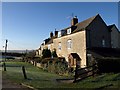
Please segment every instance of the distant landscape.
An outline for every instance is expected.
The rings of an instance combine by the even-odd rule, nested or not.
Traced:
[[[7,50],[6,58],[19,57],[21,57],[23,54],[28,53],[34,50]],[[6,51],[2,50],[0,52],[0,59],[4,58],[3,59],[6,57],[5,56],[5,52]]]
[[[32,51],[34,50],[7,50],[7,52],[16,53],[23,53]],[[1,50],[1,52],[4,52],[4,50]]]

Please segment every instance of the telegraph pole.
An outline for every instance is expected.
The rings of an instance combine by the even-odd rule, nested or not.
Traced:
[[[4,70],[5,72],[6,70],[6,63],[5,65],[6,58],[7,48],[7,44],[8,40],[6,38],[5,49],[5,60],[3,64]]]
[[[5,62],[6,60],[6,59],[7,47],[8,40],[6,38],[5,49]]]

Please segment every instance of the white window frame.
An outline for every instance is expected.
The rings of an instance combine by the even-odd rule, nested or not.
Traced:
[[[58,37],[61,37],[61,31],[58,32]]]
[[[45,41],[43,41],[44,46],[45,45]]]
[[[62,48],[61,47],[61,42],[60,41],[58,45],[58,49],[60,52]]]
[[[48,49],[50,50],[50,46],[52,45],[48,45]]]
[[[72,40],[70,39],[68,40],[67,41],[67,48],[70,49],[72,48]]]
[[[71,28],[70,28],[68,29],[67,30],[67,34],[71,34]]]

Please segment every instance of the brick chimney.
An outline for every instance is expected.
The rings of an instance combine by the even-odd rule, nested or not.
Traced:
[[[75,17],[72,18],[71,22],[71,26],[73,26],[78,23],[78,19],[76,15]]]

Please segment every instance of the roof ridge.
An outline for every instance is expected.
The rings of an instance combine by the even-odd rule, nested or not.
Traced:
[[[90,19],[94,20],[97,16],[101,16],[99,14],[95,14],[97,15],[93,16],[81,21],[82,22],[78,22],[78,23],[74,25],[76,26],[80,23],[81,23]],[[62,30],[67,30],[65,29],[72,27],[70,26],[67,27],[59,30],[61,31]],[[91,20],[91,22],[92,22],[92,21]]]
[[[98,15],[100,16],[98,13],[97,15],[90,17],[84,20],[83,20],[75,25],[75,26],[79,24],[80,23],[81,23],[90,19],[94,20]]]

